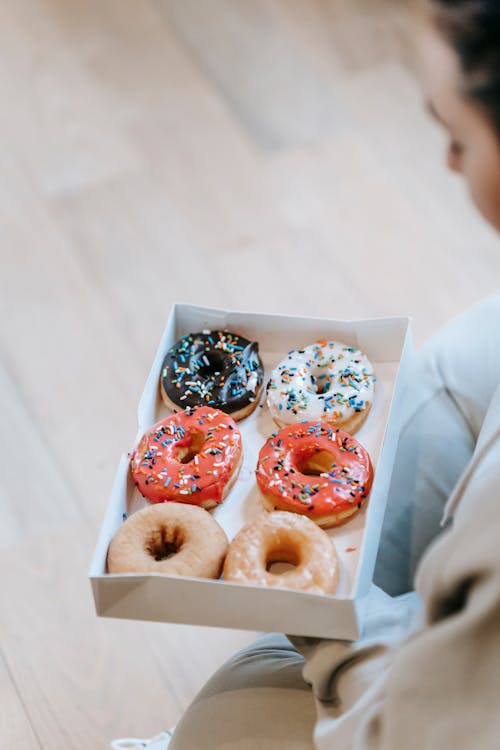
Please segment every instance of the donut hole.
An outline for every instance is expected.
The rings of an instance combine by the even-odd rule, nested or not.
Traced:
[[[177,445],[174,454],[174,458],[182,464],[186,464],[193,460],[200,451],[206,439],[205,434],[197,430],[190,430],[189,435],[189,441],[187,445]]]
[[[311,373],[310,377],[313,390],[319,395],[325,394],[331,389],[332,383],[329,377],[328,373],[325,372],[324,369],[319,369]]]
[[[179,552],[182,547],[184,540],[182,533],[177,529],[168,529],[164,527],[163,528],[152,531],[146,541],[146,549],[149,555],[159,562],[171,557]]]
[[[225,367],[225,360],[221,355],[215,352],[206,352],[198,359],[199,367],[197,374],[202,378],[208,379],[221,373]]]
[[[274,575],[280,575],[294,570],[300,564],[300,556],[296,548],[292,546],[288,540],[283,540],[274,546],[267,552],[265,565],[266,571]]]
[[[309,476],[318,476],[324,473],[330,472],[336,465],[335,457],[331,452],[324,450],[321,450],[303,454],[296,457],[295,466],[299,473]]]
[[[267,564],[266,568],[266,572],[270,573],[273,575],[281,575],[292,571],[296,569],[296,565],[285,561],[272,561]]]

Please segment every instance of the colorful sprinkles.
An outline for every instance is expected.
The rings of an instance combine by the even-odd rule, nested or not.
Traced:
[[[340,425],[349,419],[352,415],[366,410],[373,400],[375,378],[372,365],[362,352],[345,344],[322,339],[302,349],[290,351],[274,370],[267,386],[267,398],[269,407],[274,418],[281,424],[291,424],[304,419],[336,422]]]
[[[264,496],[275,509],[291,510],[308,515],[314,520],[326,516],[341,514],[347,510],[353,513],[370,492],[373,476],[373,472],[368,452],[356,439],[342,431],[322,422],[302,422],[298,425],[288,426],[272,435],[260,451],[256,474],[257,481]]]
[[[258,353],[258,344],[228,331],[215,331],[205,330],[199,333],[194,333],[183,336],[168,352],[162,365],[161,376],[162,389],[169,400],[181,407],[207,405],[230,414],[244,408],[256,400],[263,382],[263,366]]]
[[[208,502],[214,505],[222,502],[225,487],[237,465],[242,451],[241,435],[232,417],[210,407],[195,407],[174,414],[158,423],[145,433],[131,459],[131,469],[135,483],[141,493],[152,502],[163,502],[173,500],[203,505]]]

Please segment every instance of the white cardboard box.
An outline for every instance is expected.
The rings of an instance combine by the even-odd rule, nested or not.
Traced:
[[[172,309],[138,407],[138,432],[132,450],[146,429],[169,413],[160,396],[159,379],[163,358],[172,344],[185,334],[206,329],[227,329],[259,342],[259,351],[264,364],[266,383],[270,372],[290,349],[299,348],[322,338],[341,341],[364,351],[373,364],[377,380],[372,410],[356,437],[369,451],[375,472],[371,494],[363,509],[349,522],[328,532],[335,542],[341,565],[339,585],[335,597],[235,584],[221,580],[173,577],[157,574],[107,574],[106,557],[109,543],[123,521],[123,517],[148,504],[135,488],[128,467],[128,455],[122,455],[89,573],[98,615],[112,617],[282,632],[298,635],[355,639],[361,634],[366,600],[372,578],[400,426],[400,403],[407,366],[411,356],[410,320],[405,317],[342,321],[238,312],[177,304]],[[263,511],[254,475],[259,449],[276,428],[266,404],[264,387],[260,406],[239,424],[243,439],[244,462],[238,479],[225,501],[212,512],[231,540],[241,526]]]

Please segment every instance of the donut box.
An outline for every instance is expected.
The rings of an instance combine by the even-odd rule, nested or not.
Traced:
[[[138,429],[136,438],[121,458],[89,572],[97,614],[101,616],[266,631],[280,631],[295,635],[355,639],[362,633],[364,615],[375,562],[400,427],[401,403],[407,369],[412,353],[409,318],[399,317],[347,321],[242,312],[175,304],[170,314],[138,406]],[[335,543],[340,563],[339,583],[335,595],[303,593],[299,591],[238,584],[222,580],[168,576],[157,574],[109,574],[105,563],[110,542],[126,517],[149,504],[135,487],[129,468],[129,457],[145,431],[170,413],[161,397],[159,383],[164,356],[171,346],[185,334],[206,329],[232,331],[258,343],[267,381],[272,370],[288,352],[320,339],[337,340],[362,350],[372,362],[377,380],[373,404],[367,419],[355,436],[370,454],[374,470],[374,481],[368,501],[350,521],[327,531]],[[246,523],[264,511],[255,475],[259,450],[277,428],[268,409],[264,388],[258,408],[238,423],[243,439],[244,460],[239,476],[224,502],[211,513],[231,540]]]

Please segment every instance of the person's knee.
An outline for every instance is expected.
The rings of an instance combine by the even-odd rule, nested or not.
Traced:
[[[242,688],[197,701],[189,707],[176,728],[170,746],[174,750],[219,750],[223,748],[237,748],[241,750],[275,750],[282,748],[288,750],[313,750],[313,734],[316,717],[314,698],[311,691],[265,688]]]
[[[314,701],[310,688],[302,678],[303,659],[283,634],[268,634],[236,654],[218,670],[198,694],[182,718],[173,736],[172,747],[181,750],[207,750],[228,746],[251,750],[256,747],[272,750],[277,747],[286,747],[292,750],[312,750],[312,735],[315,719]]]
[[[230,658],[210,679],[202,689],[198,697],[207,697],[214,694],[250,687],[265,687],[301,689],[309,689],[302,677],[303,658],[293,647],[284,635],[272,633],[262,637]]]

